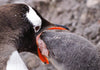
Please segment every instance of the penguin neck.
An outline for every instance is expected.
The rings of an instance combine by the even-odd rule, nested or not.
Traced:
[[[31,28],[33,27],[29,27],[27,28],[23,28],[19,29],[14,32],[13,30],[11,34],[13,35],[10,35],[9,39],[6,39],[10,41],[10,43],[14,45],[14,46],[18,51],[19,52],[24,52],[24,51],[28,52],[32,52],[32,54],[35,47],[35,43],[36,45],[35,40],[35,33],[33,29]]]
[[[36,48],[36,42],[35,33],[32,32],[34,31],[28,30],[27,32],[23,32],[23,35],[19,37],[19,38],[16,45],[17,47],[18,52],[25,52],[23,51],[34,53],[34,52]]]

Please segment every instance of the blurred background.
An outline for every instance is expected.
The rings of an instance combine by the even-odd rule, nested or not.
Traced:
[[[93,43],[96,47],[100,47],[100,0],[0,0],[0,5],[8,4],[13,3],[25,3],[35,8],[40,12],[42,16],[51,22],[57,24],[61,24],[69,27],[70,31],[77,34],[82,36],[86,38]],[[44,64],[37,58],[38,57],[30,53],[23,52],[22,54],[21,52],[21,55],[26,64],[29,68],[29,69],[34,70],[56,70],[51,64],[47,65]]]

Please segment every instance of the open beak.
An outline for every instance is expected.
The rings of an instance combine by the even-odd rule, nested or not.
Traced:
[[[43,56],[42,51],[44,51],[40,49],[42,48],[43,50],[44,48],[47,49],[46,46],[46,45],[44,46],[46,47],[38,47],[41,46],[40,42],[43,44],[45,44],[43,41],[43,40],[40,39],[40,35],[41,35],[44,30],[55,30],[53,29],[60,30],[68,30],[70,29],[65,26],[56,24],[53,24],[44,19],[38,12],[37,12],[38,11],[33,8],[39,16],[42,20],[42,25],[40,29],[36,34],[35,32],[36,36],[36,40],[37,48],[38,55],[41,61],[47,64],[49,64],[49,62],[47,58],[49,54],[49,53],[48,49],[46,52],[47,52],[46,56],[45,53]],[[40,41],[38,40],[42,40]]]
[[[48,57],[48,53],[50,52],[47,50],[46,45],[44,45],[45,44],[44,41],[42,40],[42,42],[41,42],[40,35],[43,33],[41,33],[36,37],[37,51],[38,52],[38,55],[41,61],[44,62],[44,63],[49,64],[49,62],[47,58]],[[42,54],[43,51],[41,51],[41,48],[44,49],[46,48],[47,51],[45,52],[47,55],[44,55]],[[40,46],[40,45],[42,45]],[[42,46],[42,47],[41,47]]]
[[[47,64],[49,64],[49,62],[47,58],[49,54],[49,51],[47,50],[48,55],[43,55],[41,49],[40,50],[41,46],[39,49],[39,44],[40,46],[39,42],[40,36],[44,30],[55,30],[53,29],[60,30],[69,30],[69,28],[65,26],[56,24],[53,24],[49,22],[43,18],[42,17],[41,15],[42,23],[42,25],[40,29],[36,34],[36,41],[37,47],[38,55],[41,61]],[[42,42],[42,43],[46,44],[43,42]]]
[[[47,64],[49,64],[49,62],[47,58],[49,56],[49,52],[48,49],[46,53],[48,53],[48,55],[43,55],[39,47],[39,43],[37,42],[41,42],[39,40],[42,33],[41,31],[41,33],[37,35],[36,40],[37,45],[38,47],[37,46],[38,55],[41,61]],[[56,25],[58,24],[55,25],[54,23],[52,27],[49,27],[45,30],[56,30],[54,29],[59,30],[70,30],[66,27],[61,25]],[[42,43],[44,43],[43,41]],[[45,45],[45,47],[46,47],[46,46]],[[43,47],[42,46],[42,48],[43,48]]]

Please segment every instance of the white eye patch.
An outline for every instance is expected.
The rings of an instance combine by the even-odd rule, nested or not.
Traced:
[[[36,32],[38,32],[41,27],[42,23],[42,20],[41,19],[33,9],[29,6],[28,5],[29,9],[29,12],[26,13],[26,16],[28,19],[32,24],[35,31]],[[37,28],[38,28],[38,29],[37,30]]]

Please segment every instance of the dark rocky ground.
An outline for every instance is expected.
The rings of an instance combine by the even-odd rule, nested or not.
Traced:
[[[71,32],[78,34],[86,38],[90,41],[95,45],[97,46],[95,47],[100,47],[100,0],[0,0],[0,5],[2,5],[12,3],[16,3],[16,2],[18,3],[25,2],[30,5],[36,8],[42,15],[43,16],[47,19],[53,23],[60,24],[64,25],[69,27]],[[25,53],[21,53],[21,55],[23,58],[25,62],[30,68],[32,70],[56,70],[51,64],[49,65],[45,65],[41,62],[40,61],[37,57],[37,56],[34,55],[29,53],[23,52]]]

